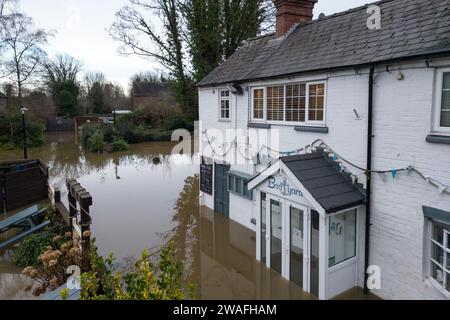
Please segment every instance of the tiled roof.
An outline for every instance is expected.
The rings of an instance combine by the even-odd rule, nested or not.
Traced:
[[[311,154],[291,156],[281,158],[281,160],[303,185],[317,202],[324,208],[327,213],[332,213],[351,208],[365,203],[365,195],[362,188],[358,188],[358,185],[354,185],[350,175],[340,171],[337,164],[328,158],[326,153],[316,152]]]
[[[200,87],[227,83],[270,78],[343,67],[368,65],[372,63],[442,53],[450,53],[450,0],[385,0],[373,3],[381,7],[382,17],[380,30],[368,30],[367,25],[368,14],[367,5],[296,26],[290,33],[279,39],[272,35],[257,38],[250,41],[198,83]]]
[[[136,97],[154,97],[169,91],[169,85],[170,84],[161,82],[162,83],[146,82],[135,82],[133,85],[133,96]]]

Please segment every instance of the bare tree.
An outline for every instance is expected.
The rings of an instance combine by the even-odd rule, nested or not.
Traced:
[[[163,82],[167,82],[168,80],[167,76],[162,72],[150,71],[146,71],[135,74],[131,78],[131,85],[135,82],[145,82],[154,83]]]
[[[7,14],[8,11],[12,11],[16,9],[16,6],[18,2],[18,0],[0,0],[0,18]]]
[[[130,0],[130,5],[123,7],[120,11],[116,13],[116,20],[110,28],[110,34],[114,40],[121,42],[119,53],[126,55],[134,54],[155,60],[170,71],[175,76],[184,76],[183,55],[183,46],[181,36],[181,27],[179,13],[177,10],[177,0]],[[155,27],[155,19],[159,19],[164,30],[157,30]]]
[[[48,86],[56,83],[71,82],[77,82],[77,76],[83,64],[79,60],[69,55],[65,54],[63,55],[58,55],[52,60],[48,60],[43,63],[46,73],[44,77]]]
[[[21,13],[14,12],[2,18],[2,29],[0,35],[0,40],[4,45],[4,55],[5,59],[4,68],[10,80],[15,82],[17,87],[19,102],[20,104],[23,94],[24,85],[29,82],[43,59],[46,55],[41,46],[47,43],[47,38],[53,34],[41,29],[35,29],[31,18]]]
[[[130,104],[129,98],[126,95],[123,88],[120,84],[109,81],[103,73],[97,72],[90,72],[85,75],[83,83],[83,90],[81,100],[84,113],[91,113],[97,114],[108,113],[115,108],[128,108]]]
[[[54,103],[58,106],[58,115],[65,115],[74,116],[79,114],[79,104],[80,84],[77,78],[77,76],[81,68],[81,62],[74,58],[66,54],[67,55],[57,55],[54,59],[49,59],[43,62],[43,66],[44,70],[43,75],[44,84],[51,93]]]
[[[274,5],[272,0],[263,0],[261,5],[261,9],[262,21],[259,33],[262,34],[266,34],[271,33],[275,31],[276,19],[276,9]]]
[[[183,39],[182,20],[179,3],[179,0],[130,0],[130,4],[122,8],[116,15],[116,20],[110,28],[110,34],[113,39],[121,43],[119,53],[126,55],[134,54],[157,62],[167,70],[175,81],[175,89],[181,103],[186,111],[192,112],[193,106],[193,101],[191,84],[187,69],[188,61],[185,56],[185,48]],[[158,30],[157,25],[161,25],[162,29]]]
[[[94,85],[95,84],[99,84],[102,88],[107,82],[106,75],[100,72],[89,72],[85,74],[83,81],[83,85],[84,95],[88,95]]]
[[[1,34],[4,27],[4,19],[17,10],[17,0],[0,0],[0,34]],[[0,66],[4,66],[6,62],[4,61],[3,54],[4,49],[5,45],[4,41],[3,41],[0,36]],[[0,68],[0,79],[4,78],[8,76],[5,69],[4,68]]]

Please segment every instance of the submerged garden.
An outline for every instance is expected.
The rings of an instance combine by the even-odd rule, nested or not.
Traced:
[[[58,205],[42,203],[39,207],[46,210],[46,214],[37,223],[49,220],[50,224],[41,231],[30,236],[8,251],[13,265],[23,268],[22,275],[32,280],[32,284],[22,290],[31,291],[35,297],[43,297],[50,292],[58,290],[61,299],[68,299],[70,290],[62,287],[70,283],[80,286],[79,297],[83,300],[117,300],[176,299],[195,298],[195,288],[183,262],[191,260],[184,258],[186,242],[180,240],[184,237],[179,231],[188,229],[184,226],[180,229],[177,224],[184,222],[180,219],[185,213],[197,218],[198,212],[198,179],[195,175],[186,179],[180,197],[175,203],[175,210],[179,213],[172,216],[176,227],[166,229],[165,235],[160,240],[158,245],[148,243],[141,252],[124,260],[123,253],[119,252],[116,260],[114,252],[104,248],[104,234],[100,231],[99,236],[100,250],[96,237],[96,224],[93,225],[94,232],[86,231],[80,236],[64,219]],[[154,167],[163,167],[168,164],[169,158],[164,159],[158,152],[158,156],[163,162]],[[76,265],[81,271],[78,279],[70,271]],[[93,211],[93,218],[100,224],[102,219],[96,219],[98,212]],[[53,167],[53,174],[64,173]],[[117,241],[127,243],[126,239],[117,239]],[[86,245],[85,238],[93,239]],[[141,158],[154,163],[152,159]],[[52,178],[53,182],[59,184]]]
[[[215,256],[210,247],[215,232],[225,234],[229,228],[228,221],[220,220],[213,229],[209,220],[201,216],[198,204],[198,167],[192,164],[190,155],[171,155],[173,144],[169,143],[173,130],[186,129],[192,132],[194,121],[198,119],[198,100],[196,83],[243,45],[245,40],[270,29],[273,16],[271,1],[244,1],[240,3],[184,1],[171,3],[173,10],[168,10],[167,1],[155,1],[157,14],[143,2],[131,1],[116,13],[114,22],[108,29],[110,38],[118,43],[120,55],[132,54],[156,61],[161,69],[129,75],[128,84],[120,83],[99,70],[88,70],[82,57],[73,57],[67,53],[51,55],[46,51],[57,34],[36,24],[33,18],[22,10],[20,0],[0,0],[0,160],[15,160],[25,158],[40,159],[48,166],[50,187],[63,189],[67,179],[79,179],[94,195],[92,237],[97,240],[89,244],[90,252],[80,252],[83,239],[76,238],[67,223],[49,203],[39,204],[49,208],[43,219],[51,224],[0,254],[0,298],[9,297],[8,287],[12,287],[13,296],[22,298],[21,289],[40,295],[61,287],[70,277],[66,269],[72,265],[83,265],[81,299],[180,299],[198,297],[214,297],[218,292],[203,292],[198,288],[202,282],[223,281],[222,272],[229,279],[238,279],[236,283],[246,283],[250,289],[244,292],[232,292],[233,297],[256,295],[253,284],[258,280],[239,264],[253,265],[253,250],[235,260],[232,247],[216,250],[225,256]],[[142,31],[151,29],[142,26],[157,18],[163,29],[155,33]],[[215,266],[207,278],[202,277],[202,259]],[[24,275],[34,281],[24,289],[18,284]],[[12,212],[2,213],[1,222],[9,218]],[[114,117],[116,110],[133,112]],[[95,120],[77,122],[78,117]],[[205,234],[200,237],[201,221]],[[145,39],[130,43],[124,40]],[[17,268],[23,269],[23,275],[17,273]],[[239,17],[228,13],[241,12]],[[64,290],[62,298],[69,298]],[[211,38],[211,29],[217,35]],[[251,235],[245,239],[251,242]]]

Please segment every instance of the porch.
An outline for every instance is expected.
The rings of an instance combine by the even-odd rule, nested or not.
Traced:
[[[256,255],[258,260],[284,277],[300,286],[305,292],[313,294],[322,299],[331,299],[353,288],[362,286],[364,279],[363,252],[364,244],[365,197],[363,186],[354,183],[350,175],[340,170],[339,165],[330,159],[326,153],[319,151],[314,153],[281,158],[248,183],[249,189],[254,190],[257,209],[260,214],[257,220],[257,236]]]

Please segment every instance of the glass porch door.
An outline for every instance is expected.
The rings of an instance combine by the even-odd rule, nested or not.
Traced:
[[[283,247],[284,243],[283,222],[283,207],[282,202],[270,199],[270,221],[271,219],[270,228],[270,264],[272,269],[283,275]]]
[[[289,225],[289,240],[290,242],[288,255],[289,267],[287,271],[289,275],[289,279],[300,287],[304,289],[304,275],[305,267],[304,269],[305,255],[305,221],[305,211],[292,205],[289,208]]]
[[[264,194],[261,198],[261,246],[261,261],[288,280],[292,281],[305,291],[318,295],[318,261],[319,239],[319,215],[314,211],[295,203]]]

